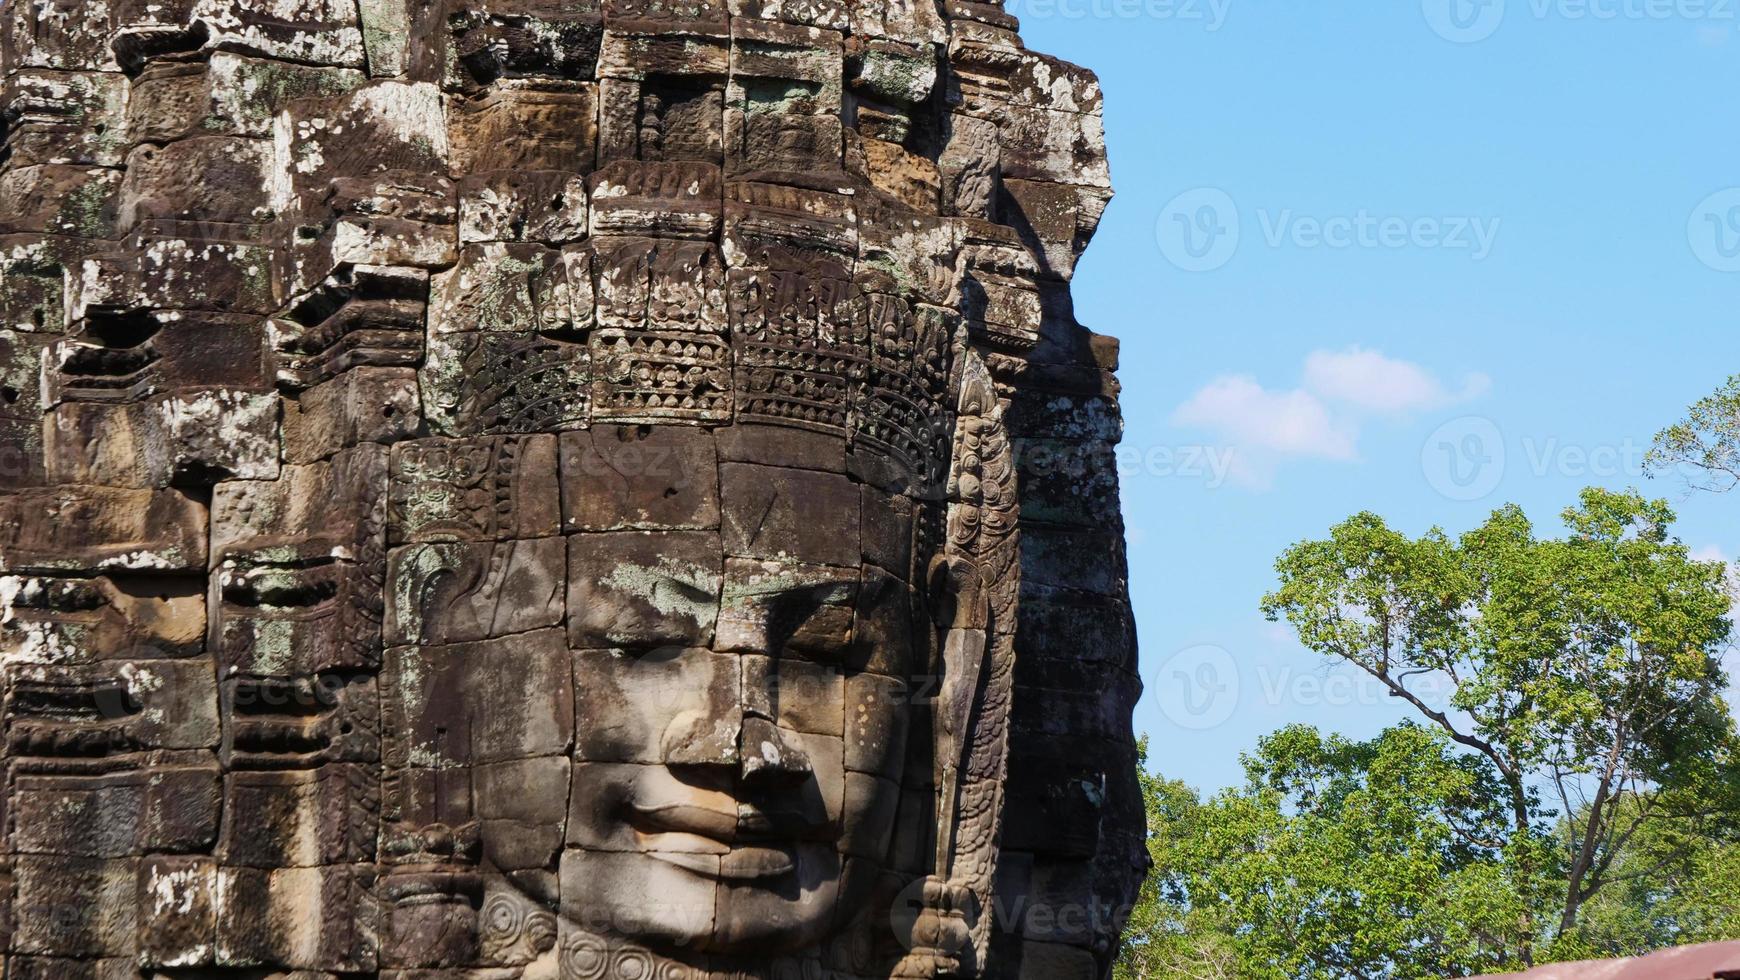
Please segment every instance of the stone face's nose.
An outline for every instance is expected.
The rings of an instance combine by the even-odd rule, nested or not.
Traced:
[[[714,705],[711,710],[693,709],[677,713],[666,727],[661,739],[661,757],[667,765],[733,767],[739,764],[741,713],[735,705]]]
[[[742,777],[748,785],[773,784],[805,779],[814,772],[811,759],[796,743],[771,722],[763,718],[751,716],[744,719],[741,730],[739,749]]]

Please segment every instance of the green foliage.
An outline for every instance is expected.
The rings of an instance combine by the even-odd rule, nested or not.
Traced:
[[[1585,904],[1574,931],[1560,937],[1554,951],[1555,959],[1576,959],[1625,956],[1671,945],[1729,940],[1740,936],[1740,838],[1726,804],[1714,799],[1693,800],[1693,809],[1706,815],[1670,821],[1645,821],[1611,866],[1608,886]]]
[[[1447,737],[1418,725],[1401,725],[1368,742],[1354,742],[1298,725],[1264,738],[1255,754],[1245,757],[1246,785],[1203,802],[1176,784],[1149,776],[1150,853],[1157,867],[1131,925],[1119,980],[1188,976],[1333,978],[1354,976],[1437,977],[1504,967],[1520,901],[1499,842],[1506,814],[1494,804],[1492,773],[1483,761],[1452,750]],[[1202,968],[1210,963],[1226,966],[1219,974]]]
[[[1658,433],[1645,461],[1651,473],[1670,470],[1682,471],[1693,487],[1723,493],[1740,483],[1740,375],[1735,375],[1716,392],[1692,405],[1686,418]]]
[[[1563,868],[1557,927],[1525,921],[1526,932],[1571,933],[1582,905],[1602,889],[1622,849],[1644,823],[1681,819],[1680,797],[1693,790],[1732,793],[1733,718],[1719,696],[1727,683],[1718,658],[1731,633],[1723,564],[1695,561],[1668,531],[1675,517],[1664,501],[1591,488],[1562,517],[1570,533],[1564,538],[1538,538],[1520,508],[1505,507],[1455,542],[1436,529],[1416,540],[1390,529],[1376,515],[1360,514],[1332,529],[1328,540],[1301,542],[1279,558],[1280,588],[1262,601],[1266,616],[1291,622],[1308,649],[1358,665],[1454,741],[1491,764],[1510,817],[1505,839],[1525,879]],[[1420,692],[1435,687],[1451,691],[1447,705],[1434,705]]]
[[[1288,621],[1308,649],[1362,668],[1419,716],[1364,743],[1293,726],[1266,738],[1245,762],[1245,785],[1204,801],[1178,783],[1144,776],[1154,872],[1130,925],[1118,980],[1170,977],[1438,977],[1493,972],[1551,960],[1618,955],[1684,942],[1740,936],[1740,739],[1721,693],[1727,684],[1719,658],[1730,638],[1724,565],[1695,561],[1670,531],[1675,516],[1663,501],[1591,488],[1564,515],[1565,537],[1540,537],[1520,509],[1506,506],[1459,539],[1435,530],[1414,539],[1367,512],[1287,550],[1276,563],[1281,584],[1261,604],[1268,618]]]
[[[1196,841],[1205,831],[1205,811],[1194,790],[1182,783],[1151,775],[1146,764],[1148,747],[1146,737],[1139,742],[1140,764],[1138,774],[1148,825],[1147,847],[1153,870],[1145,880],[1124,930],[1124,944],[1114,970],[1114,980],[1150,980],[1154,978],[1190,978],[1194,980],[1233,980],[1262,975],[1249,972],[1229,934],[1203,914],[1192,912],[1180,880],[1181,870],[1196,866]]]

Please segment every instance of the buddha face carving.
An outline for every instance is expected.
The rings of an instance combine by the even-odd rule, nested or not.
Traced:
[[[551,908],[577,933],[688,958],[812,954],[862,909],[870,888],[889,869],[914,706],[909,691],[932,653],[915,579],[915,516],[930,503],[856,480],[847,471],[847,444],[840,436],[753,424],[718,428],[646,424],[595,426],[554,435],[503,438],[493,451],[477,451],[475,440],[420,440],[395,447],[390,535],[410,542],[392,553],[386,626],[393,637],[417,642],[388,652],[389,699],[403,710],[404,761],[436,782],[457,766],[474,771],[463,792],[429,801],[424,819],[454,825],[476,822],[479,871],[526,905]],[[533,536],[484,543],[439,539],[475,536],[486,521]],[[474,519],[455,513],[454,483],[479,487]],[[559,497],[560,514],[538,503]]]
[[[910,586],[859,555],[859,490],[843,475],[726,463],[718,484],[724,528],[699,530],[583,532],[570,539],[570,564],[581,605],[569,620],[577,720],[572,804],[561,870],[562,907],[643,941],[720,953],[794,952],[815,944],[832,930],[842,909],[845,863],[855,857],[884,866],[898,801],[906,707],[900,696],[911,665]],[[871,497],[884,521],[902,518],[887,497]]]

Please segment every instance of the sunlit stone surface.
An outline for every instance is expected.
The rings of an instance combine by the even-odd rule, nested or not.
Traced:
[[[1138,692],[1116,481],[1116,345],[1075,323],[1067,282],[1110,197],[1096,81],[1084,70],[1027,51],[998,5],[765,0],[24,0],[0,4],[0,654],[6,775],[0,872],[6,980],[345,980],[1099,978],[1144,865],[1129,716]]]

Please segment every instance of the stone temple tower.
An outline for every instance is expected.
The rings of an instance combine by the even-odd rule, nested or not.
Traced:
[[[994,3],[860,0],[0,0],[0,973],[8,980],[879,980],[956,977],[1088,980],[1105,976],[1146,858],[1129,715],[1139,690],[1118,503],[1116,344],[1075,322],[1068,282],[1111,196],[1093,76],[1023,48],[1015,19]]]

